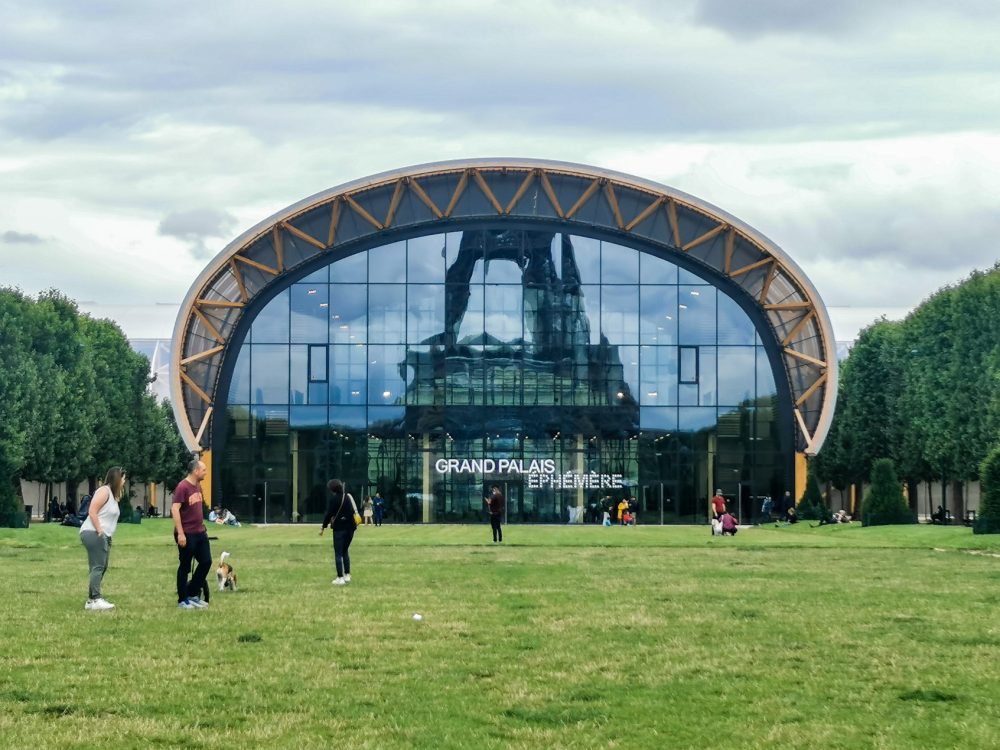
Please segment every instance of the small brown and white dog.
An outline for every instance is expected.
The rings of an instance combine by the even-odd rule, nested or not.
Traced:
[[[217,570],[218,591],[222,593],[227,587],[232,591],[237,591],[237,576],[233,567],[226,560],[232,555],[227,551],[223,551],[220,557],[220,561]]]

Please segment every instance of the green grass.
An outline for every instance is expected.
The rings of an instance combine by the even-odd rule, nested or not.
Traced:
[[[314,527],[214,528],[213,555],[227,548],[241,578],[240,592],[215,595],[208,611],[177,611],[172,591],[177,559],[168,521],[147,522],[119,527],[103,592],[119,607],[112,613],[85,612],[86,556],[74,529],[41,525],[0,532],[0,567],[5,585],[0,626],[0,747],[111,747],[606,748],[1000,748],[1000,727],[993,717],[1000,693],[995,667],[1000,650],[1000,539],[950,527],[770,527],[744,530],[736,539],[712,539],[706,528],[507,527],[505,545],[490,545],[488,525],[361,528],[352,548],[354,583],[333,588],[331,541]]]

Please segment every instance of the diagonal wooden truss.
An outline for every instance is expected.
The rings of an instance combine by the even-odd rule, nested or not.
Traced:
[[[810,283],[785,253],[742,222],[692,197],[640,179],[583,166],[528,160],[480,160],[412,168],[345,185],[293,206],[237,239],[213,261],[189,292],[175,329],[172,398],[181,430],[191,449],[200,450],[214,410],[218,376],[230,339],[246,307],[275,284],[287,284],[283,277],[316,257],[362,241],[376,246],[379,234],[401,229],[417,234],[434,232],[456,220],[543,222],[554,231],[578,232],[597,229],[619,234],[626,245],[630,236],[640,243],[658,245],[669,253],[688,256],[709,277],[723,277],[741,287],[764,313],[781,348],[799,434],[799,448],[810,454],[818,451],[829,427],[836,395],[836,364],[834,342],[826,311]]]

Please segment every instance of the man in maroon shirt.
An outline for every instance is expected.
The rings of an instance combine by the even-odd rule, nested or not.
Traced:
[[[171,510],[174,526],[174,535],[178,550],[179,564],[177,574],[178,607],[184,609],[205,608],[209,605],[199,597],[210,568],[212,559],[207,531],[204,525],[204,503],[201,484],[207,473],[206,464],[194,458],[187,466],[188,474],[175,488]],[[192,559],[198,562],[192,579],[188,580]]]
[[[714,519],[720,519],[726,510],[726,505],[725,500],[720,489],[717,489],[716,492],[711,501],[711,506]]]

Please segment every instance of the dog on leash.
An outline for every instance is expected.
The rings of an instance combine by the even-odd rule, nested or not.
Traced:
[[[220,557],[220,561],[216,571],[218,584],[218,591],[221,592],[228,588],[232,591],[237,591],[237,576],[233,566],[226,561],[232,555],[227,551],[223,551]]]

